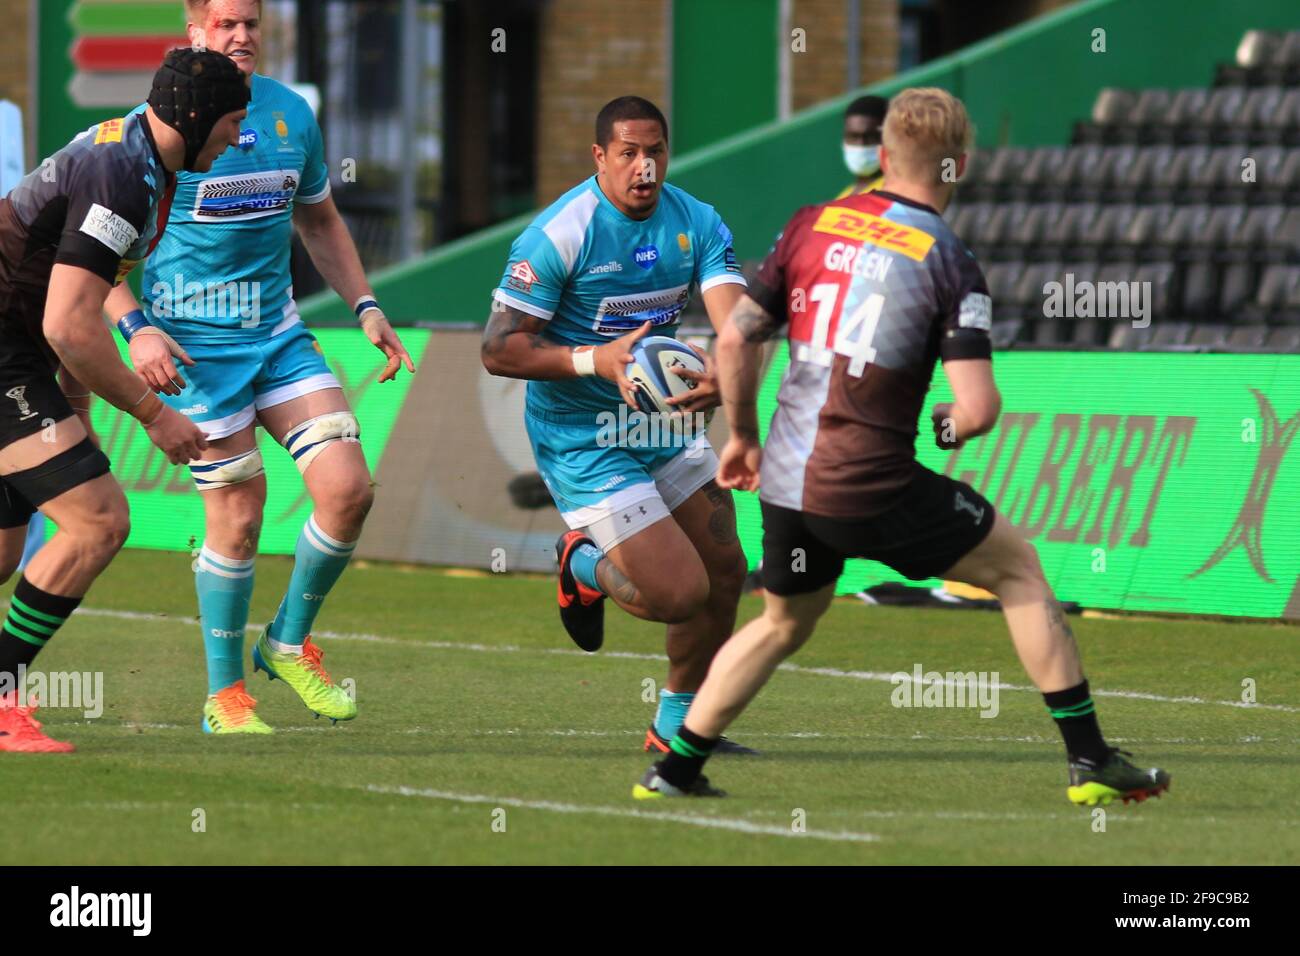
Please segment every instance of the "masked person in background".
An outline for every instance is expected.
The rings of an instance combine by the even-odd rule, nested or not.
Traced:
[[[882,132],[889,101],[879,96],[862,96],[850,103],[845,112],[842,145],[845,164],[855,180],[835,197],[837,199],[868,192],[879,187],[883,179],[879,159],[879,149],[882,139]]]

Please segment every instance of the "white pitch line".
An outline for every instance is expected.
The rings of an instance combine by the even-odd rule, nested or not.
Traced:
[[[357,788],[376,794],[404,796],[471,804],[486,804],[569,814],[582,814],[628,818],[656,822],[666,822],[759,835],[821,840],[834,842],[873,843],[881,839],[875,834],[847,831],[827,831],[809,830],[799,833],[787,827],[756,824],[746,820],[675,813],[648,812],[608,806],[571,804],[548,801],[533,801],[507,797],[498,797],[402,786],[384,786],[372,784]]]
[[[479,643],[399,639],[386,635],[321,630],[314,632],[315,636],[337,640],[392,644],[429,649],[452,650],[493,653],[536,653],[588,657],[595,656],[581,650],[564,648],[527,648],[516,645],[492,645]],[[1093,696],[1141,700],[1162,703],[1180,703],[1222,706],[1248,710],[1265,710],[1289,713],[1300,713],[1300,707],[1281,704],[1248,703],[1230,700],[1211,700],[1194,696],[1169,696],[1143,692],[1097,689],[1092,689]],[[886,683],[913,682],[912,674],[837,669],[829,667],[809,667],[786,662],[780,665],[778,670],[801,674]],[[195,623],[193,618],[138,612],[81,607],[74,614],[132,620]],[[621,651],[601,651],[600,657],[666,662],[666,655]],[[999,682],[995,687],[1000,690],[1039,693],[1036,687]],[[957,685],[952,680],[926,681],[921,684]]]
[[[856,741],[865,740],[922,741],[938,743],[971,742],[1022,743],[1059,747],[1061,740],[1038,735],[1010,736],[912,733],[908,734],[886,734],[867,732],[852,734],[813,732],[775,732],[747,730],[742,733],[745,738]],[[572,737],[604,738],[608,737],[641,738],[644,730],[630,729],[604,730],[555,728],[445,729],[416,726],[390,731],[401,735],[439,736]],[[1226,746],[1255,743],[1285,743],[1300,744],[1300,738],[1266,737],[1248,735],[1234,738],[1174,737],[1108,738],[1112,743],[1170,744],[1175,745],[1210,744]],[[116,724],[107,724],[103,719],[89,720],[84,719],[60,723],[62,727],[85,726],[119,726],[126,729],[193,730],[191,725],[123,720]],[[300,726],[283,726],[275,728],[277,733],[338,733],[341,729],[317,723]]]

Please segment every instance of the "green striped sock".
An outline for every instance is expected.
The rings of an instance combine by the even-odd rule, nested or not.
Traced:
[[[660,777],[674,786],[687,789],[698,778],[705,762],[711,754],[717,743],[717,739],[703,738],[683,726],[669,743],[670,750],[659,762],[657,771]]]
[[[1059,691],[1042,694],[1048,709],[1063,737],[1067,751],[1072,758],[1082,757],[1097,763],[1104,762],[1109,752],[1099,727],[1093,701],[1091,697],[1088,682],[1084,680],[1074,687]]]
[[[30,664],[80,603],[82,597],[69,597],[52,594],[33,585],[24,575],[18,580],[11,598],[8,612],[0,629],[0,676],[8,676],[16,682],[18,666]]]

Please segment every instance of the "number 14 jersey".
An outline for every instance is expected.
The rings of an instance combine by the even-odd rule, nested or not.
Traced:
[[[760,499],[782,507],[832,517],[871,516],[887,509],[914,475],[917,426],[936,360],[990,359],[991,300],[984,277],[972,253],[933,208],[881,190],[799,209],[787,224],[764,261],[748,295],[787,327],[791,359],[778,394],[778,406],[766,439],[761,476]]]

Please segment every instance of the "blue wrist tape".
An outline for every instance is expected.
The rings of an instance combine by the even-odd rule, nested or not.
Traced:
[[[151,325],[142,310],[136,309],[124,315],[118,320],[117,327],[124,340],[129,343],[132,337],[142,328]]]

